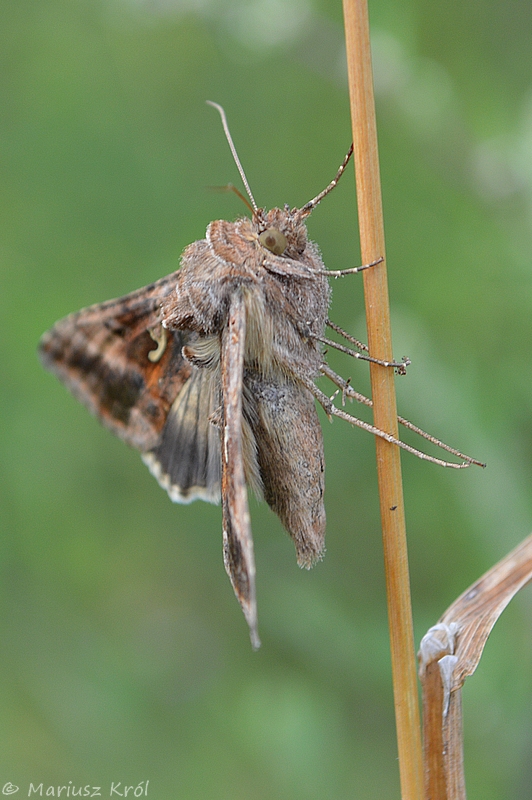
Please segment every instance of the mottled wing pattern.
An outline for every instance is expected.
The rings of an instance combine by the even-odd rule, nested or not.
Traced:
[[[256,650],[260,645],[257,628],[257,616],[255,582],[255,565],[246,486],[242,434],[242,389],[246,324],[246,312],[241,292],[236,290],[231,299],[227,327],[222,331],[221,348],[222,422],[221,444],[222,458],[222,500],[224,564],[249,626],[252,645]]]
[[[126,442],[142,451],[151,470],[174,501],[188,502],[197,497],[215,502],[219,502],[220,476],[219,433],[208,421],[216,405],[218,392],[213,373],[193,367],[183,356],[182,349],[191,336],[187,331],[167,331],[161,326],[160,309],[162,301],[175,291],[178,276],[177,272],[149,286],[118,299],[84,309],[61,320],[42,337],[39,350],[42,361],[103,424]]]
[[[121,298],[86,308],[61,320],[42,337],[39,350],[43,364],[57,376],[77,398],[113,432],[125,441],[143,451],[149,450],[157,444],[171,405],[190,374],[191,368],[180,353],[186,338],[180,333],[171,333],[167,337],[163,352],[156,361],[151,361],[147,354],[158,349],[154,336],[163,335],[159,319],[160,301],[175,288],[177,272],[151,285]]]

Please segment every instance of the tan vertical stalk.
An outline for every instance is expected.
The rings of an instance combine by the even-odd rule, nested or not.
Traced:
[[[405,524],[399,448],[376,437],[377,461],[387,592],[394,694],[402,799],[407,800],[421,800],[424,795],[420,723],[409,580]],[[385,248],[371,61],[367,0],[343,0],[347,51],[362,262],[366,263],[385,255]],[[392,351],[386,267],[385,261],[364,272],[364,283],[369,351],[373,356],[386,360],[392,360]],[[397,437],[397,417],[393,370],[374,364],[370,364],[375,426]]]

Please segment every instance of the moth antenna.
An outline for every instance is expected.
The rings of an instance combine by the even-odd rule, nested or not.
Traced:
[[[353,145],[352,143],[335,177],[325,189],[301,208],[300,212],[302,216],[308,216],[327,194],[329,194],[336,186],[345,170],[353,152]]]
[[[217,109],[221,117],[223,128],[235,162],[243,182],[245,188],[252,205],[254,214],[258,211],[258,207],[256,203],[250,188],[244,171],[240,161],[230,133],[225,112],[222,106],[212,101],[206,101],[208,104]]]
[[[229,183],[224,186],[215,186],[207,187],[215,191],[226,192],[232,191],[237,195],[251,212],[254,213],[254,210],[247,198],[231,183]]]

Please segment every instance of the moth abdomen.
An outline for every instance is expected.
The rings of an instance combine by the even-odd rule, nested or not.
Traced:
[[[249,369],[244,376],[245,394],[253,408],[253,414],[248,416],[257,446],[257,458],[263,489],[264,499],[278,516],[294,542],[299,566],[308,568],[324,556],[325,548],[324,470],[325,470],[322,433],[313,398],[305,387],[292,379],[285,379],[278,374],[267,378]]]

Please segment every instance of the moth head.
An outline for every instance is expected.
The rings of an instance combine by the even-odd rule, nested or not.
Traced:
[[[271,223],[265,227],[258,236],[260,244],[275,255],[283,255],[288,248],[290,252],[302,253],[306,246],[306,232],[304,221],[321,201],[336,186],[348,163],[353,152],[352,144],[334,179],[329,183],[327,187],[301,208],[290,211],[289,207],[285,205],[284,214],[277,208],[268,213],[268,217],[281,214],[286,225],[279,226]],[[254,223],[260,230],[265,219],[264,209],[259,209],[253,196],[230,134],[224,109],[218,104],[211,101],[206,101],[209,105],[213,106],[220,114],[225,134],[235,162],[240,174],[251,204],[252,215]],[[249,205],[240,192],[231,185],[225,188],[233,190]],[[287,236],[282,232],[281,227],[285,228]]]
[[[258,239],[262,246],[276,255],[282,255],[286,249],[288,242],[286,236],[278,229],[271,227],[259,234]]]
[[[307,230],[301,219],[297,208],[291,209],[287,204],[283,209],[275,208],[265,211],[260,208],[254,218],[259,244],[267,250],[277,256],[282,256],[290,258],[298,258],[305,250],[308,245]]]

